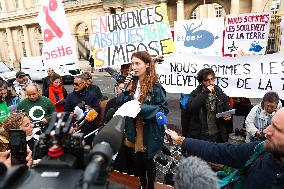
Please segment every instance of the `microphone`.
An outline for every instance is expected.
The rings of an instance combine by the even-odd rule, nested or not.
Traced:
[[[93,121],[98,115],[99,114],[95,111],[97,110],[92,109],[88,109],[84,114],[86,114],[82,117],[84,118],[82,118],[75,123],[79,125],[78,126],[77,130],[79,130],[82,126],[83,125],[87,122],[85,121],[89,122]]]
[[[168,129],[166,123],[167,125],[167,119],[164,113],[162,112],[157,112],[156,115],[156,120],[159,126],[163,126],[166,131]],[[169,141],[170,144],[173,144],[173,142],[170,136],[166,133],[165,132],[168,141]]]
[[[93,140],[93,145],[94,147],[92,151],[93,156],[91,161],[88,165],[84,173],[83,186],[84,189],[88,189],[91,186],[98,185],[100,186],[104,184],[106,180],[108,168],[112,161],[112,156],[118,152],[122,143],[124,127],[125,127],[125,119],[121,116],[115,116],[107,123]]]
[[[128,75],[129,77],[130,75],[130,80],[132,80],[135,76],[135,72],[134,71],[130,71]],[[131,81],[129,83],[125,84],[123,89],[121,90],[124,92],[125,92]]]
[[[176,170],[176,174],[174,178],[174,188],[177,189],[185,189],[183,188],[192,189],[220,189],[220,187],[218,183],[218,179],[216,175],[213,171],[205,161],[199,158],[194,156],[190,156],[190,157],[181,160],[181,162],[177,165]]]

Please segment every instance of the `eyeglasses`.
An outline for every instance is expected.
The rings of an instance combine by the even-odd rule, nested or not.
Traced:
[[[74,87],[75,86],[78,86],[83,83],[79,83],[73,82]]]

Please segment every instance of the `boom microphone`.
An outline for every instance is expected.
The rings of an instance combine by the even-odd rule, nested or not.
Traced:
[[[135,72],[134,71],[130,71],[128,75],[129,77],[130,75],[130,80],[132,80],[135,76]],[[123,89],[122,90],[123,92],[126,91],[126,90],[129,85],[131,81],[129,83],[125,84]]]
[[[167,119],[164,113],[162,112],[157,112],[156,116],[156,120],[159,126],[163,126],[165,130],[168,130],[166,123],[167,125]],[[168,140],[170,144],[173,144],[171,137],[166,133],[167,140]]]
[[[113,154],[115,154],[119,151],[123,137],[124,129],[125,125],[125,121],[123,117],[118,115],[114,117],[105,125],[94,139],[93,142],[93,146],[102,142],[106,142],[109,143],[113,151]]]
[[[205,161],[197,157],[191,156],[189,157],[181,160],[181,161],[177,166],[176,170],[176,174],[174,178],[174,188],[177,189],[185,189],[183,188],[192,189],[219,189],[218,180],[216,175],[208,165]]]
[[[104,185],[107,174],[106,171],[112,160],[112,156],[117,153],[120,148],[122,141],[125,122],[124,118],[121,116],[114,116],[98,134],[94,139],[93,142],[94,149],[92,151],[93,155],[92,160],[89,165],[88,165],[84,174],[83,185],[83,189],[89,189],[93,185]]]

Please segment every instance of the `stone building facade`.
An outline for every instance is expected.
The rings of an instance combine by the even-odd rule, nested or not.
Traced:
[[[80,59],[86,59],[88,55],[89,45],[89,35],[91,28],[91,19],[104,15],[126,11],[149,6],[164,2],[167,6],[170,24],[173,28],[174,20],[190,19],[194,13],[196,18],[211,17],[217,16],[211,13],[220,8],[222,16],[226,14],[235,14],[253,12],[257,12],[270,11],[274,0],[142,0],[62,0],[76,47],[78,51],[77,54]],[[0,0],[0,59],[9,63],[11,67],[19,67],[20,58],[24,56],[41,56],[42,40],[41,31],[37,19],[38,11],[40,7],[42,0]],[[284,13],[284,3],[281,3],[278,13]]]

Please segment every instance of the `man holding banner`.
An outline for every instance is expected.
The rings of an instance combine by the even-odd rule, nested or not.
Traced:
[[[215,82],[215,75],[214,71],[210,68],[204,68],[198,72],[197,77],[199,84],[197,88],[190,94],[191,96],[187,105],[188,116],[190,119],[188,126],[189,136],[193,138],[200,139],[217,142],[226,142],[228,139],[228,135],[224,124],[225,120],[230,120],[232,116],[228,115],[220,118],[216,118],[216,114],[222,112],[229,110],[229,103],[227,95],[221,90],[221,88],[214,84]]]

